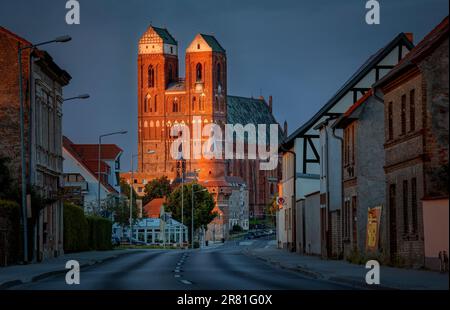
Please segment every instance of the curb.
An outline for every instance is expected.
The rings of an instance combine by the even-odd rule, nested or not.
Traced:
[[[346,278],[340,277],[327,277],[323,274],[319,272],[313,271],[300,266],[294,267],[290,267],[283,264],[278,261],[273,260],[269,258],[262,257],[250,252],[249,250],[245,250],[243,253],[268,263],[275,266],[288,270],[300,273],[307,277],[312,279],[326,281],[332,283],[339,284],[343,284],[351,287],[356,289],[375,290],[399,290],[399,288],[392,287],[380,285],[369,285],[362,282]]]
[[[0,285],[0,290],[4,290],[19,285],[23,284],[36,282],[52,276],[65,273],[68,270],[64,268],[65,269],[54,270],[50,271],[34,276],[28,281],[17,280],[13,280],[7,281],[1,284]],[[87,267],[103,263],[117,258],[121,256],[137,253],[141,251],[129,251],[131,252],[126,252],[107,257],[103,259],[93,259],[87,262],[80,265],[80,270]]]

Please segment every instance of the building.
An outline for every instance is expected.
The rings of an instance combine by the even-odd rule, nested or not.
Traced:
[[[216,180],[200,183],[213,195],[216,205],[212,212],[217,212],[217,216],[207,227],[205,238],[205,240],[212,241],[217,241],[223,239],[227,239],[234,225],[238,225],[244,230],[249,230],[249,208],[248,199],[249,201],[248,191],[244,182],[240,177],[225,176],[224,180]]]
[[[40,203],[36,200],[31,200],[31,206],[28,210],[28,233],[30,260],[38,261],[57,256],[63,253],[63,215],[62,202],[59,194],[62,188],[62,119],[63,87],[67,86],[71,79],[70,75],[56,64],[47,52],[34,48],[23,51],[21,59],[24,103],[24,127],[27,195],[34,191],[45,203]],[[33,44],[0,26],[0,134],[2,138],[0,142],[0,155],[11,159],[10,167],[19,187],[21,183],[19,178],[21,174],[20,115],[18,52],[18,48]]]
[[[150,201],[143,207],[144,211],[143,217],[152,218],[159,218],[160,216],[164,211],[164,207],[166,203],[166,198],[164,197],[162,198],[156,198]]]
[[[64,161],[63,165],[64,177],[64,193],[65,199],[83,207],[86,213],[97,213],[102,211],[97,209],[98,200],[98,180],[99,176],[98,169],[98,144],[75,144],[68,138],[63,136],[63,155]],[[123,150],[114,144],[101,144],[100,180],[100,196],[101,204],[105,203],[105,199],[109,197],[118,197],[120,192],[119,176],[120,170],[120,158]]]
[[[342,130],[338,128],[333,131],[332,127],[337,118],[362,97],[370,89],[373,84],[387,74],[413,47],[411,34],[400,33],[385,46],[372,55],[343,85],[329,101],[309,120],[294,132],[281,144],[279,149],[283,157],[283,176],[281,184],[285,204],[280,207],[279,222],[283,222],[287,215],[287,225],[279,227],[279,246],[284,248],[303,253],[307,250],[304,240],[297,240],[296,222],[303,222],[303,219],[297,219],[298,214],[302,214],[300,201],[310,194],[320,190],[320,216],[322,257],[342,257],[343,248],[347,246],[348,241],[343,241],[341,236],[342,210],[342,166],[334,164],[342,162]],[[297,160],[294,164],[294,155]]]
[[[137,221],[137,223],[133,224],[133,239],[147,244],[162,245],[177,245],[181,242],[186,243],[188,239],[188,229],[186,225],[183,225],[179,222],[171,218],[169,218],[165,221],[159,218],[142,218]],[[130,227],[122,227],[115,222],[113,225],[113,236],[119,238],[130,235]]]
[[[186,126],[191,134],[189,141],[192,146],[189,152],[187,148],[180,152],[186,152],[191,156],[184,156],[186,164],[186,173],[198,171],[198,179],[200,183],[228,184],[226,177],[242,177],[248,191],[249,217],[263,218],[266,206],[276,193],[276,185],[278,178],[279,169],[263,171],[259,169],[260,160],[246,157],[242,159],[194,158],[194,146],[205,145],[209,138],[206,134],[194,137],[194,131],[203,129],[210,124],[216,124],[224,133],[225,124],[253,124],[278,125],[272,114],[272,97],[268,103],[262,97],[257,99],[233,96],[227,94],[227,62],[226,51],[212,35],[198,34],[186,49],[185,60],[185,78],[179,77],[178,43],[166,29],[150,26],[139,40],[138,66],[138,171],[134,174],[132,183],[138,194],[143,196],[146,181],[165,175],[171,180],[181,177],[181,171],[177,167],[179,161],[171,155],[171,144],[180,136],[171,134],[171,129],[177,125]],[[249,141],[244,133],[235,137],[242,136],[247,144],[246,149],[257,144],[257,141]],[[228,206],[220,205],[221,212],[228,214]],[[132,173],[123,173],[122,177],[129,180]],[[269,126],[267,126],[266,146],[269,142]]]
[[[341,238],[345,245],[343,254],[345,258],[357,254],[367,257],[381,258],[385,261],[388,244],[387,236],[386,205],[384,163],[384,106],[382,100],[373,95],[373,91],[369,90],[338,119],[333,125],[333,129],[341,129],[343,133],[342,174],[342,182],[343,198]]]
[[[389,228],[389,252],[391,261],[410,266],[426,266],[433,269],[439,266],[439,252],[448,251],[448,155],[449,104],[448,93],[449,89],[448,36],[449,29],[447,17],[434,29],[386,76],[373,86],[384,94],[385,131],[384,136],[386,187]]]

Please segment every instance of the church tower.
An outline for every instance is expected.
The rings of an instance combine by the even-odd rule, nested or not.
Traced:
[[[186,90],[190,105],[192,116],[200,116],[203,124],[214,123],[218,124],[222,129],[222,133],[225,133],[224,128],[227,118],[227,73],[226,52],[217,40],[212,35],[198,34],[191,43],[186,51],[185,63],[186,67]],[[219,178],[224,176],[225,170],[225,160],[209,160],[203,159],[195,164],[196,168],[200,168],[200,179],[206,179]]]
[[[149,26],[147,30],[140,39],[138,46],[138,142],[139,164],[138,169],[142,172],[164,172],[164,161],[166,152],[164,142],[167,133],[166,122],[165,123],[166,105],[165,90],[172,83],[178,81],[178,43],[166,29]],[[152,154],[148,153],[152,150]]]

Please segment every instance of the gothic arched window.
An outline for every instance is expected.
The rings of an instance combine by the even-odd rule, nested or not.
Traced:
[[[157,95],[155,95],[154,98],[154,107],[153,111],[156,112],[157,112]]]
[[[147,94],[145,99],[144,102],[144,112],[148,112],[149,108],[151,113],[152,112],[151,107],[151,98],[150,94]]]
[[[176,97],[173,101],[172,113],[173,112],[179,112],[178,100]]]
[[[202,80],[202,66],[199,62],[196,66],[196,82],[201,82]]]
[[[149,88],[153,88],[155,85],[155,76],[154,69],[152,65],[150,65],[148,69],[148,86]]]
[[[171,64],[169,64],[168,71],[168,81],[170,84],[173,80],[173,69]]]
[[[196,110],[195,109],[196,97],[193,97],[192,100],[192,111]]]
[[[220,63],[217,63],[216,73],[217,75],[217,84],[220,85],[221,85],[221,67]]]

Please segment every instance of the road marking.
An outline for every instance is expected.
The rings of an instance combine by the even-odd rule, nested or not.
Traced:
[[[181,275],[177,274],[175,274],[174,277],[177,278],[181,277]]]
[[[185,284],[190,285],[193,283],[187,280],[182,279],[184,280],[180,280],[181,282]]]
[[[176,273],[182,272],[178,269],[174,270],[175,274]]]
[[[240,246],[251,245],[253,244],[253,241],[241,241],[243,242],[239,242],[239,244]]]

